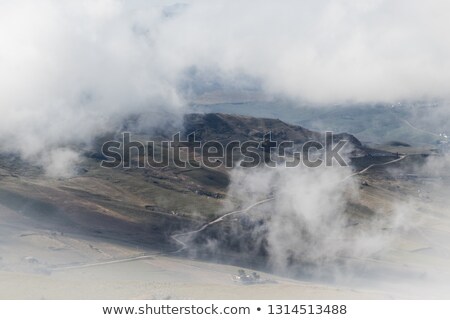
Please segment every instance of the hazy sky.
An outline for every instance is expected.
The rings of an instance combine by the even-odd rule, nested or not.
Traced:
[[[38,1],[0,0],[0,106],[2,113],[0,120],[1,148],[20,152],[28,158],[49,149],[61,147],[70,142],[88,141],[128,114],[159,110],[182,113],[185,103],[179,89],[189,80],[189,70],[197,70],[206,76],[205,87],[210,78],[239,83],[240,79],[253,79],[264,92],[318,103],[395,101],[433,98],[448,99],[450,94],[450,42],[448,38],[450,2],[444,0],[424,1],[413,0],[328,1],[187,1],[182,4],[166,1],[122,1],[114,0],[58,1],[44,0]]]

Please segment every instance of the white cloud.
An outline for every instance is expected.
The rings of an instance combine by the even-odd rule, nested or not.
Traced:
[[[229,196],[248,206],[268,197],[274,197],[274,201],[268,205],[259,207],[249,213],[248,218],[257,221],[264,216],[263,233],[253,232],[256,236],[251,241],[258,243],[264,242],[256,237],[265,237],[268,260],[272,270],[285,274],[297,274],[320,276],[335,276],[344,271],[348,264],[368,258],[384,248],[391,240],[391,234],[381,232],[383,225],[390,225],[392,229],[396,228],[392,222],[399,219],[404,212],[397,212],[388,217],[382,214],[376,217],[371,217],[364,221],[359,221],[358,228],[352,227],[355,217],[346,212],[348,201],[358,199],[360,195],[355,179],[343,180],[352,173],[348,167],[326,167],[321,169],[304,167],[292,168],[276,168],[244,169],[233,169],[231,176],[231,183],[229,187]]]
[[[1,146],[3,150],[19,152],[27,158],[37,155],[49,149],[81,142],[88,142],[131,113],[145,113],[164,110],[176,112],[182,106],[171,80],[166,77],[166,68],[155,57],[155,50],[145,37],[139,35],[133,28],[140,13],[128,10],[123,3],[116,1],[83,1],[77,2],[43,1],[38,3],[33,1],[0,2],[0,38],[2,42],[0,49],[0,85],[2,89],[0,96],[0,106],[2,114],[0,121]],[[149,21],[160,19],[158,8],[149,7],[145,12]]]
[[[183,53],[182,58],[177,61],[181,68],[185,64],[198,64],[206,66],[219,66],[224,73],[241,72],[261,78],[266,90],[316,102],[357,101],[386,101],[398,99],[415,99],[427,97],[448,97],[447,83],[450,79],[450,44],[446,39],[445,31],[450,27],[445,13],[450,7],[447,1],[432,1],[426,5],[419,1],[303,1],[263,2],[250,1],[240,2],[201,2],[196,2],[183,14],[169,22],[161,31],[160,36],[165,40],[160,42],[164,52]]]
[[[183,110],[183,101],[178,90],[180,83],[186,79],[186,70],[194,66],[204,72],[217,72],[221,80],[234,82],[238,74],[255,79],[266,92],[314,102],[329,103],[348,101],[387,101],[399,99],[448,98],[450,78],[450,45],[446,33],[450,26],[446,14],[450,8],[447,1],[436,0],[425,3],[421,1],[291,1],[275,2],[188,1],[186,5],[163,2],[105,0],[91,1],[24,1],[0,1],[0,85],[2,89],[0,94],[2,150],[16,151],[29,158],[47,149],[90,140],[131,113],[145,113],[163,110],[178,113]]]
[[[49,154],[44,156],[43,159],[45,166],[47,176],[53,177],[60,178],[58,177],[65,178],[70,177],[76,174],[75,170],[75,166],[79,163],[80,159],[79,155],[75,152],[69,149],[64,148],[52,149]]]

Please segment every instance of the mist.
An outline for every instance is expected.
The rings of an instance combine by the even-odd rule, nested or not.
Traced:
[[[1,85],[0,103],[1,107],[0,132],[3,138],[0,147],[3,152],[19,153],[23,158],[44,166],[51,175],[66,174],[74,168],[61,169],[62,163],[54,163],[55,155],[64,153],[66,158],[71,151],[72,159],[67,165],[75,162],[77,147],[81,144],[89,144],[99,135],[118,129],[129,115],[145,114],[148,126],[155,126],[161,122],[161,112],[179,116],[182,105],[166,67],[170,63],[161,61],[150,40],[139,31],[138,24],[140,19],[156,25],[164,23],[161,6],[147,5],[145,10],[133,10],[120,1],[45,1],[38,3],[31,1],[7,2],[3,0],[0,4],[0,37],[2,44],[0,51]]]
[[[350,167],[326,167],[321,169],[304,167],[288,168],[281,166],[274,168],[236,168],[232,170],[228,198],[244,209],[267,198],[272,200],[254,208],[225,228],[227,234],[214,233],[193,249],[215,253],[228,249],[219,243],[219,240],[235,248],[235,241],[241,241],[238,250],[252,261],[258,261],[259,267],[281,275],[311,281],[323,281],[373,290],[379,290],[411,297],[447,297],[449,293],[446,285],[450,279],[448,271],[450,252],[447,245],[450,241],[447,230],[450,226],[450,217],[448,213],[449,171],[450,164],[448,154],[428,156],[422,163],[414,162],[395,168],[386,167],[388,179],[403,179],[401,190],[387,198],[382,197],[370,206],[367,201],[377,195],[371,192],[365,193],[361,183],[367,178],[353,174]],[[390,184],[385,181],[380,185],[373,181],[375,190],[383,189]],[[246,238],[242,237],[242,229],[248,234]]]
[[[332,285],[332,295],[346,287],[357,293],[360,288],[387,293],[382,297],[449,298],[450,242],[450,158],[448,154],[448,127],[450,116],[450,44],[448,40],[450,1],[440,0],[423,1],[415,0],[346,0],[226,1],[188,0],[183,2],[156,0],[0,1],[0,149],[2,182],[0,212],[3,216],[0,267],[8,271],[42,272],[68,266],[73,267],[116,261],[119,267],[107,278],[111,286],[104,286],[105,269],[93,268],[92,279],[101,279],[86,290],[92,297],[98,288],[115,293],[108,298],[122,297],[123,284],[130,285],[129,297],[148,298],[146,290],[160,293],[157,298],[187,284],[180,298],[202,291],[217,280],[216,294],[225,290],[230,297],[242,287],[228,285],[237,268],[250,267],[282,280],[278,290],[285,291],[292,279]],[[414,127],[410,132],[431,136],[426,143],[388,149],[409,152],[408,157],[380,174],[355,175],[352,167],[236,168],[226,172],[191,173],[174,171],[103,170],[82,157],[97,146],[97,139],[128,129],[151,135],[151,131],[182,127],[183,115],[195,109],[196,105],[209,106],[222,102],[270,102],[269,113],[280,102],[293,108],[339,108],[356,105],[355,112],[364,112],[364,106],[407,106],[407,117],[393,125]],[[148,253],[154,254],[139,272],[129,272],[128,257],[139,259]],[[85,292],[76,290],[77,275],[66,273],[75,290],[64,290],[78,298],[86,298]],[[20,282],[6,272],[2,278],[12,290]],[[190,253],[209,258],[201,269],[199,259],[185,262]],[[173,241],[178,233],[185,234],[186,243]],[[42,167],[46,180],[29,163]],[[310,294],[303,281],[297,290]],[[270,198],[248,211],[238,211]],[[38,299],[45,290],[35,285]],[[221,213],[238,212],[221,220]],[[203,284],[196,289],[191,286],[196,280]],[[135,295],[136,283],[144,294]],[[140,268],[133,260],[131,270]]]
[[[450,29],[446,13],[450,9],[447,1],[430,1],[425,8],[420,1],[290,1],[281,3],[248,1],[237,3],[226,1],[190,1],[184,2],[99,0],[95,1],[1,1],[0,6],[0,66],[1,70],[0,117],[1,151],[16,153],[48,167],[51,150],[68,148],[77,153],[75,145],[91,143],[94,138],[118,127],[131,113],[144,116],[150,127],[172,117],[178,117],[188,110],[189,100],[209,92],[229,88],[236,92],[248,90],[264,96],[282,96],[313,104],[325,104],[426,99],[448,100],[450,46],[444,31]],[[448,108],[443,108],[444,115],[448,116]]]
[[[274,201],[268,206],[256,208],[249,213],[249,219],[255,222],[264,217],[264,233],[254,232],[254,234],[265,238],[269,269],[273,271],[285,275],[324,278],[335,278],[345,273],[350,263],[370,257],[386,247],[398,226],[394,221],[398,220],[397,211],[388,215],[370,216],[360,219],[348,213],[348,203],[358,200],[360,196],[357,179],[345,179],[353,173],[348,167],[328,167],[319,169],[303,168],[263,168],[252,170],[234,169],[229,190],[229,196],[242,203],[244,207],[262,199],[273,197]],[[390,225],[391,232],[382,232],[382,228]],[[256,242],[261,242],[261,239],[252,239]]]

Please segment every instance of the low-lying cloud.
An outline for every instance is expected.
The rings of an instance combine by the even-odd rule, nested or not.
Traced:
[[[386,247],[391,240],[392,232],[385,232],[381,230],[387,226],[393,231],[401,224],[394,221],[401,219],[399,210],[389,215],[381,212],[377,216],[367,212],[365,218],[359,220],[348,211],[348,203],[357,203],[359,198],[359,189],[355,179],[346,179],[351,173],[351,169],[344,167],[327,167],[320,170],[309,168],[271,168],[247,170],[235,168],[232,173],[229,195],[245,207],[255,203],[265,198],[273,197],[271,204],[255,208],[246,218],[254,221],[256,229],[260,228],[264,230],[253,230],[253,243],[264,243],[268,264],[272,270],[282,274],[334,277],[338,274],[343,273],[348,264],[357,261],[363,261]],[[264,224],[257,223],[263,216]]]
[[[2,151],[18,152],[26,158],[44,158],[42,154],[53,148],[70,148],[71,144],[88,143],[95,137],[109,130],[131,114],[157,114],[161,111],[177,114],[184,112],[187,102],[183,99],[204,90],[214,90],[224,85],[238,89],[243,86],[270,95],[280,95],[314,103],[363,102],[426,99],[447,99],[450,79],[450,44],[445,33],[450,28],[447,16],[449,5],[447,1],[435,0],[423,5],[422,1],[293,1],[273,2],[187,1],[183,3],[108,0],[86,1],[1,1],[0,6],[0,83],[2,90],[0,94]],[[159,123],[159,117],[153,116],[154,123]]]

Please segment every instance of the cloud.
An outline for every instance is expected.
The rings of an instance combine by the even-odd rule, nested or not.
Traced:
[[[44,162],[47,175],[51,177],[62,178],[72,177],[76,173],[74,169],[76,165],[80,162],[79,154],[70,149],[62,148],[57,149],[52,149],[48,155],[44,156]]]
[[[164,19],[161,13],[161,8],[149,6],[142,11],[130,9],[120,1],[71,1],[65,2],[45,0],[39,3],[32,1],[0,2],[0,38],[2,42],[0,50],[0,85],[2,89],[0,96],[1,115],[0,120],[1,147],[3,151],[18,152],[26,159],[36,157],[41,162],[46,162],[44,155],[54,148],[71,147],[75,144],[88,143],[98,135],[113,129],[130,114],[156,114],[160,111],[178,113],[182,105],[173,85],[164,63],[159,62],[154,46],[137,28],[139,19],[160,25]],[[155,125],[159,119],[152,119]]]
[[[194,2],[179,18],[171,20],[161,31],[161,44],[165,52],[184,53],[178,64],[193,64],[211,68],[218,67],[224,74],[244,73],[261,79],[264,89],[270,92],[322,103],[333,103],[339,101],[390,101],[398,99],[420,99],[430,97],[448,97],[447,83],[450,77],[449,60],[450,46],[444,33],[449,23],[444,13],[450,8],[447,1],[433,1],[425,7],[421,1],[376,1],[285,1],[281,3],[248,1],[244,2]]]
[[[95,1],[24,1],[1,1],[0,6],[0,87],[0,106],[2,114],[0,118],[1,150],[21,153],[26,158],[31,158],[48,149],[89,142],[96,136],[109,130],[131,114],[183,113],[186,109],[183,97],[193,85],[202,88],[214,87],[211,82],[217,81],[219,86],[255,88],[267,94],[282,95],[315,103],[390,101],[398,99],[448,98],[448,84],[450,80],[450,46],[445,32],[450,27],[446,14],[450,8],[447,1],[434,0],[425,5],[420,1],[295,1],[272,2],[188,1],[184,2],[99,0]],[[159,118],[155,115],[153,122],[158,124]]]
[[[412,101],[426,99],[448,101],[450,77],[449,2],[445,0],[420,1],[416,0],[377,0],[355,1],[346,0],[226,1],[186,1],[182,3],[159,1],[80,0],[76,1],[40,0],[0,1],[0,152],[15,152],[44,166],[50,177],[70,176],[79,160],[77,145],[90,143],[95,137],[116,128],[131,115],[142,115],[140,125],[157,126],[163,118],[170,121],[188,110],[185,98],[221,87],[260,91],[268,95],[279,95],[316,104],[332,104],[346,102],[389,102],[397,100]],[[275,191],[276,199],[266,214],[272,214],[265,231],[272,268],[286,271],[294,261],[302,261],[303,265],[324,266],[339,256],[365,257],[377,251],[387,240],[376,232],[379,226],[375,224],[363,233],[351,233],[345,211],[347,193],[359,194],[349,186],[343,187],[340,182],[349,172],[347,167],[318,170],[233,171],[229,195],[249,205]],[[418,111],[418,119],[434,122],[440,121],[439,129],[448,127],[449,103],[443,103],[436,114],[425,117]],[[447,162],[430,163],[426,170],[441,173],[449,167]],[[403,225],[402,216],[410,210],[406,207],[399,207],[398,225]]]
[[[387,224],[393,231],[399,227],[406,228],[407,224],[393,223],[400,220],[405,213],[398,210],[387,216],[383,213],[363,219],[355,224],[355,218],[348,210],[349,203],[360,198],[355,179],[344,179],[352,173],[348,167],[326,167],[319,170],[312,168],[278,168],[240,169],[232,170],[229,197],[246,207],[266,198],[274,197],[272,202],[254,209],[245,217],[253,221],[254,228],[248,241],[254,244],[263,244],[269,265],[273,271],[283,274],[333,277],[344,272],[346,267],[357,261],[363,261],[385,248],[391,240],[392,233],[381,231]],[[256,246],[256,254],[262,250]],[[262,218],[264,223],[259,223]]]
[[[449,291],[440,284],[448,283],[448,230],[450,226],[448,211],[449,173],[450,163],[448,155],[435,155],[428,158],[420,164],[406,165],[400,170],[390,172],[391,178],[399,183],[400,191],[393,192],[391,198],[386,188],[386,194],[380,198],[372,191],[361,191],[358,178],[344,179],[352,173],[348,167],[326,167],[319,170],[311,168],[283,168],[233,169],[228,194],[230,199],[245,208],[267,198],[275,199],[251,210],[236,223],[235,231],[227,227],[227,235],[213,235],[228,242],[243,238],[243,233],[247,233],[244,244],[240,247],[247,257],[265,257],[271,270],[284,275],[318,278],[343,283],[387,290],[387,292],[424,296],[426,292],[438,296],[447,296]],[[389,186],[390,182],[374,180],[373,186],[380,190]],[[367,196],[378,200],[365,208]],[[213,242],[211,252],[217,252],[221,245]],[[411,291],[411,282],[416,289]]]

